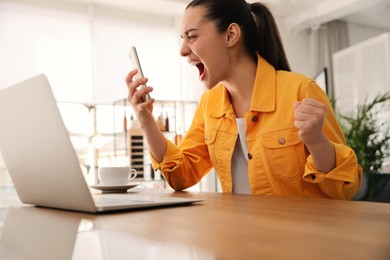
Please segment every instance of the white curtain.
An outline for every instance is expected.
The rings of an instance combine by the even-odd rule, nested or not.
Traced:
[[[311,37],[311,47],[314,67],[317,72],[321,71],[325,66],[328,70],[328,96],[332,98],[334,97],[333,65],[332,64],[332,54],[336,52],[349,46],[348,31],[347,23],[343,21],[336,20],[322,25],[318,28],[311,30],[310,39]]]

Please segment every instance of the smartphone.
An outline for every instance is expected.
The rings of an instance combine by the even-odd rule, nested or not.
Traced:
[[[138,71],[138,72],[135,77],[136,77],[136,79],[142,78],[144,77],[138,56],[135,46],[131,46],[130,51],[130,59],[134,69],[135,67]],[[150,99],[150,97],[148,93],[147,95],[146,95],[142,97],[142,101],[144,102]],[[145,83],[144,85],[141,85],[140,88],[144,88],[146,87]]]

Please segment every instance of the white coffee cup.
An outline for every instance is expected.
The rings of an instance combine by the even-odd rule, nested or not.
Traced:
[[[100,182],[100,184],[105,185],[124,185],[128,182],[133,179],[137,176],[137,172],[135,169],[131,169],[128,167],[99,167],[98,170],[98,174]]]

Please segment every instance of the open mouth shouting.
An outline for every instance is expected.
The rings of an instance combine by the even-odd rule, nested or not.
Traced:
[[[190,64],[197,67],[199,71],[199,77],[200,81],[203,81],[205,77],[205,67],[203,63],[198,61],[191,61]]]

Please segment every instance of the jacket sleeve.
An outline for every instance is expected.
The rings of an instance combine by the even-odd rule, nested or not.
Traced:
[[[196,110],[191,126],[179,146],[175,145],[171,141],[167,140],[167,148],[162,161],[159,164],[151,154],[152,166],[154,170],[160,170],[168,183],[174,190],[182,190],[197,184],[202,178],[205,175],[209,172],[212,166],[209,156],[207,145],[205,142],[203,112],[201,104],[204,98],[203,96]]]
[[[318,171],[315,166],[311,155],[308,156],[303,177],[304,181],[312,183],[317,183],[322,191],[330,197],[336,199],[350,199],[359,191],[362,177],[362,168],[358,163],[356,155],[354,151],[346,145],[345,139],[340,128],[328,98],[322,89],[313,81],[306,90],[304,97],[311,98],[318,100],[326,105],[326,115],[323,130],[325,134],[333,145],[336,156],[336,167],[331,171],[327,173],[323,173]]]

